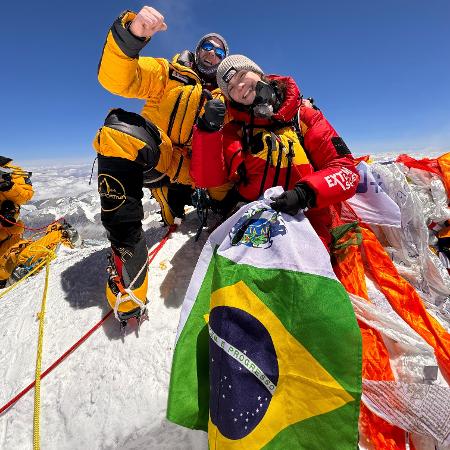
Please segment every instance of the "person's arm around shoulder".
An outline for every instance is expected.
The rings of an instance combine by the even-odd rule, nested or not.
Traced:
[[[114,22],[107,36],[102,55],[98,68],[98,79],[101,85],[111,92],[125,97],[145,99],[149,97],[149,91],[162,88],[161,80],[168,69],[168,64],[165,60],[145,57],[139,59],[139,53],[157,32],[167,30],[167,26],[162,15],[155,9],[149,6],[144,6],[138,14],[128,11],[121,14]]]

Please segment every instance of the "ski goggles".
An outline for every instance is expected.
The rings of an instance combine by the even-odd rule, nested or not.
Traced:
[[[209,41],[206,41],[201,44],[201,49],[205,51],[209,51],[214,50],[215,55],[220,59],[223,60],[225,57],[226,56],[225,52],[226,51],[221,48],[214,45]]]

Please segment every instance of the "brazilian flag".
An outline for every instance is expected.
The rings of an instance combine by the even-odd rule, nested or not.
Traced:
[[[276,213],[263,202],[256,202],[243,208],[214,232],[202,252],[183,304],[172,368],[167,415],[169,420],[186,427],[208,431],[209,449],[256,449],[355,450],[358,442],[358,420],[361,391],[361,337],[348,295],[333,273],[328,253],[304,216],[300,214],[293,218]]]

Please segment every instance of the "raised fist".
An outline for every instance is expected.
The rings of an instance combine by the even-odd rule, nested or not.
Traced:
[[[133,20],[130,25],[129,30],[134,36],[148,39],[153,36],[156,32],[161,31],[167,31],[167,26],[164,21],[164,17],[157,10],[152,7],[148,6],[144,6],[139,12]]]

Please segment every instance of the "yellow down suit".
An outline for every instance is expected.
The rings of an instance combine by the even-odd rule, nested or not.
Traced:
[[[193,127],[206,99],[210,96],[204,89],[202,81],[194,70],[177,62],[177,57],[171,62],[163,58],[139,57],[139,51],[149,42],[135,37],[128,31],[127,27],[136,14],[126,11],[115,21],[107,36],[98,70],[98,79],[102,86],[112,93],[125,97],[146,100],[140,118],[135,114],[120,110],[111,111],[104,124],[95,137],[93,144],[98,154],[104,157],[121,158],[140,165],[132,172],[145,171],[145,184],[161,180],[166,175],[168,181],[193,187],[193,182],[189,174],[189,167]],[[167,187],[152,189],[153,194],[162,206],[163,219],[169,224],[174,220],[166,204]],[[99,183],[103,182],[101,162],[105,160],[99,159]],[[220,91],[216,89],[210,94],[215,98],[221,97]],[[126,179],[120,181],[126,191],[124,195],[128,195]],[[109,220],[104,213],[102,218],[107,229]],[[120,117],[111,120],[111,115]],[[100,197],[104,197],[100,188]],[[118,177],[108,172],[107,175]]]
[[[148,279],[146,242],[142,227],[143,212],[142,201],[144,186],[151,188],[153,195],[161,206],[163,220],[167,224],[172,224],[175,217],[182,217],[185,201],[190,201],[193,183],[189,173],[193,127],[207,98],[221,96],[219,89],[212,92],[206,91],[198,74],[190,68],[180,63],[182,59],[177,56],[171,62],[162,58],[140,57],[139,53],[149,40],[136,37],[129,32],[128,28],[136,14],[127,10],[114,21],[107,35],[98,68],[98,80],[103,87],[112,93],[123,97],[141,99],[145,101],[141,114],[115,109],[111,110],[94,138],[93,145],[98,155],[98,188],[101,206],[101,219],[111,243],[110,274],[106,289],[106,296],[118,319],[122,321],[135,314],[137,318],[147,301],[146,296]],[[181,199],[176,208],[171,205],[171,200]]]
[[[73,245],[65,238],[64,226],[58,223],[50,225],[47,229],[46,234],[37,240],[25,239],[23,236],[25,227],[23,222],[19,219],[20,207],[31,199],[34,193],[30,179],[30,173],[11,163],[12,160],[6,157],[0,156],[0,277],[0,287],[4,287],[13,272],[15,279],[19,278],[47,255],[49,251],[53,249],[62,242],[69,246]],[[21,272],[15,269],[22,269]]]

